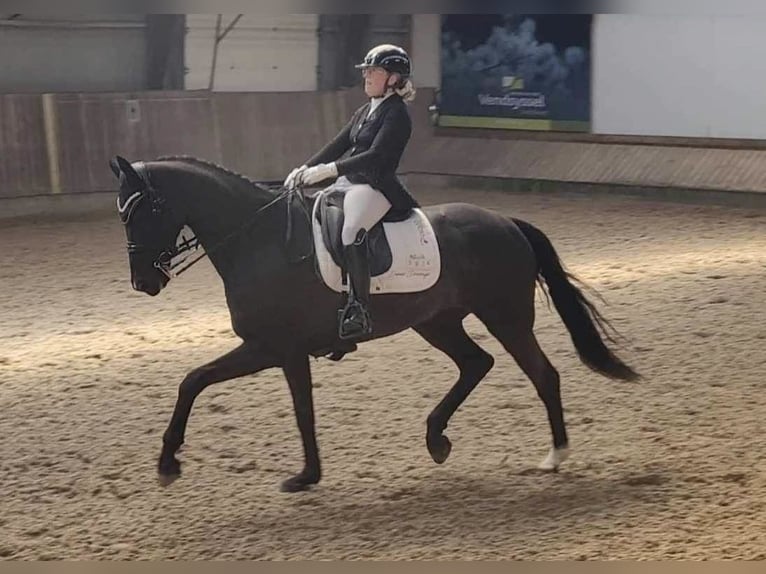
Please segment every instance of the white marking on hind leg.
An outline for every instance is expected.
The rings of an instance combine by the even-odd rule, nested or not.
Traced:
[[[544,461],[543,461],[538,465],[538,469],[549,472],[557,471],[559,466],[569,457],[570,453],[569,447],[556,448],[552,447]]]

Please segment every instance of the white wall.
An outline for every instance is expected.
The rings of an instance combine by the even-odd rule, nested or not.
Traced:
[[[597,16],[594,26],[593,129],[594,133],[713,137],[766,138],[766,18],[749,16],[692,16],[607,14]]]
[[[715,77],[715,92],[713,113],[707,115],[713,136],[726,137],[766,138],[766,16],[758,17],[717,17],[714,21],[715,46],[713,62]]]
[[[146,32],[144,15],[77,15],[59,16],[51,14],[36,17],[24,14],[21,18],[0,22],[0,93],[86,91],[128,91],[144,89],[146,82]]]
[[[318,14],[245,14],[219,46],[214,89],[218,91],[308,91],[315,90],[317,86],[318,44]],[[207,89],[211,69],[217,14],[188,14],[185,54],[186,76],[186,89]],[[234,18],[236,14],[224,14],[222,24],[223,29]]]
[[[434,88],[440,85],[441,14],[412,14],[411,41],[411,56],[413,67],[413,81],[416,87],[423,87]]]

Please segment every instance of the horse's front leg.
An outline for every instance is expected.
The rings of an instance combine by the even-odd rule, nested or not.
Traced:
[[[163,437],[163,446],[158,465],[159,480],[163,486],[167,486],[181,475],[180,464],[175,455],[184,442],[184,436],[189,416],[195,399],[205,388],[212,384],[255,373],[278,364],[272,357],[265,354],[257,345],[246,342],[237,348],[211,362],[191,371],[180,384],[177,401],[170,423]]]
[[[311,485],[319,482],[321,477],[321,470],[315,431],[315,422],[312,389],[312,380],[308,355],[297,355],[286,360],[282,366],[292,395],[297,422],[303,443],[305,463],[304,468],[299,474],[283,482],[281,489],[285,492],[296,492],[308,489]]]

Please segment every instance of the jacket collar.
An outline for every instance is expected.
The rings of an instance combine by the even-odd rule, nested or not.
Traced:
[[[394,92],[391,92],[380,98],[371,98],[368,104],[368,108],[362,121],[369,121],[375,119],[380,112],[384,107],[397,99],[402,99],[399,95]]]

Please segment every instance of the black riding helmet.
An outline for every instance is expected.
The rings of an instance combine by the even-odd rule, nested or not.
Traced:
[[[396,73],[400,75],[403,83],[409,78],[411,71],[411,63],[410,58],[406,51],[401,47],[390,44],[383,44],[375,47],[370,50],[365,57],[363,62],[354,67],[360,69],[375,67],[379,67],[384,69],[390,73]]]

